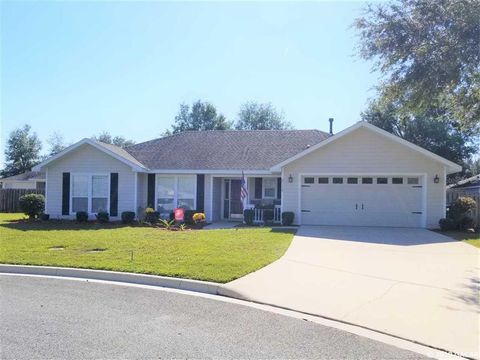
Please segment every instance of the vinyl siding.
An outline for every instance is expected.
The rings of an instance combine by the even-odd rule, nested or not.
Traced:
[[[146,173],[138,173],[137,184],[137,207],[136,211],[138,212],[138,208],[142,208],[142,211],[146,209],[147,205],[147,177],[148,177]]]
[[[221,211],[222,207],[222,178],[218,177],[214,177],[213,180],[213,191],[212,195],[213,199],[212,204],[213,202],[212,215],[212,221],[220,221],[222,217]]]
[[[91,145],[85,144],[72,152],[51,163],[47,166],[48,170],[47,192],[48,196],[46,211],[54,218],[62,217],[62,172],[77,173],[110,173],[114,172],[119,174],[118,193],[118,217],[112,219],[119,218],[123,211],[136,211],[134,199],[135,198],[134,179],[135,174],[130,167],[93,147]]]
[[[295,223],[299,221],[301,215],[299,207],[299,195],[300,189],[299,174],[306,173],[350,174],[385,173],[401,175],[411,173],[426,173],[426,223],[428,228],[437,228],[439,219],[445,216],[445,208],[444,201],[446,181],[444,165],[433,160],[415,151],[364,128],[361,128],[289,164],[284,167],[283,192],[283,211],[293,211],[295,215]],[[440,181],[437,185],[432,179],[438,174]],[[290,174],[294,177],[293,183],[287,182]]]

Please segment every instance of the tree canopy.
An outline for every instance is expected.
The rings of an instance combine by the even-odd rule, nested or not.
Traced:
[[[64,150],[67,146],[65,143],[63,135],[57,132],[54,132],[47,140],[47,142],[49,146],[49,152],[47,156],[47,157],[52,156]]]
[[[119,147],[123,148],[134,145],[136,143],[132,140],[128,140],[125,138],[121,136],[117,136],[113,137],[112,136],[109,132],[105,131],[96,136],[94,136],[94,139],[101,142],[118,146]]]
[[[6,177],[16,175],[31,170],[32,167],[38,163],[40,158],[41,142],[35,133],[32,134],[30,125],[24,125],[23,127],[14,130],[9,135],[5,152],[6,162],[5,167],[1,172],[1,177]]]
[[[216,107],[211,103],[198,100],[190,106],[184,103],[180,104],[179,111],[174,120],[171,131],[167,130],[166,134],[183,132],[184,131],[218,130],[226,130],[231,128],[232,126],[231,122],[227,121],[224,115],[218,113]]]
[[[388,103],[395,101],[399,104],[397,110],[406,113],[424,113],[431,109],[440,110],[463,131],[478,134],[480,128],[480,1],[476,0],[399,0],[381,4],[369,5],[365,10],[364,15],[356,20],[354,24],[360,35],[360,55],[365,59],[375,61],[374,69],[380,71],[384,79],[378,87],[380,97]]]
[[[269,103],[264,104],[253,102],[247,102],[241,106],[235,126],[236,130],[276,130],[291,129],[292,125],[284,119],[284,114],[279,112]]]

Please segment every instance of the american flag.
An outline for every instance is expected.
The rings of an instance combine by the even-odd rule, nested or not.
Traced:
[[[243,203],[245,199],[246,199],[248,195],[248,191],[246,185],[246,180],[243,172],[242,170],[241,188],[241,192],[240,196],[242,203]]]

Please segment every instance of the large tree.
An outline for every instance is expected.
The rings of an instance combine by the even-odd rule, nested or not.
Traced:
[[[443,110],[443,114],[465,132],[476,133],[480,130],[480,0],[397,0],[382,4],[369,5],[365,10],[364,15],[356,20],[355,24],[360,36],[360,54],[364,59],[375,60],[375,69],[380,71],[384,79],[378,88],[380,97],[387,102],[397,101],[403,113],[423,113],[431,109]]]
[[[171,131],[167,130],[165,134],[176,133],[187,131],[218,130],[225,130],[230,129],[232,125],[231,122],[227,121],[224,115],[218,113],[216,107],[211,103],[198,100],[190,106],[184,103],[180,104],[179,111],[174,120]]]
[[[31,170],[31,168],[39,162],[40,156],[40,151],[42,146],[40,141],[36,134],[31,132],[31,127],[25,124],[22,128],[18,128],[11,132],[7,141],[7,146],[5,152],[6,163],[5,167],[1,172],[1,176],[4,177],[16,175]]]
[[[64,150],[67,146],[65,143],[63,135],[57,132],[54,132],[47,140],[47,142],[49,146],[49,151],[47,157],[52,156]]]
[[[131,140],[127,140],[127,139],[121,136],[117,136],[113,137],[112,136],[109,132],[105,131],[94,137],[95,140],[98,141],[109,144],[115,145],[119,147],[124,148],[131,146],[135,144],[135,141]]]
[[[470,136],[456,127],[447,119],[443,119],[437,114],[435,109],[418,114],[413,113],[405,114],[399,111],[398,104],[392,103],[372,102],[367,110],[362,113],[362,119],[402,138],[456,163],[464,165],[464,171],[468,161],[478,150],[475,139]]]
[[[262,104],[254,102],[247,102],[241,106],[238,116],[239,118],[235,125],[236,130],[276,130],[291,129],[292,125],[288,122],[284,120],[284,115],[276,110],[270,103]]]

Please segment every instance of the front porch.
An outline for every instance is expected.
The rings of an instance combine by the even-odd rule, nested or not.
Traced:
[[[246,198],[242,200],[241,196],[242,176],[212,176],[212,221],[243,221],[243,212],[246,208],[254,210],[254,223],[263,223],[265,210],[273,210],[273,223],[281,223],[281,178],[278,176],[245,176],[246,180],[246,186],[248,194]]]

